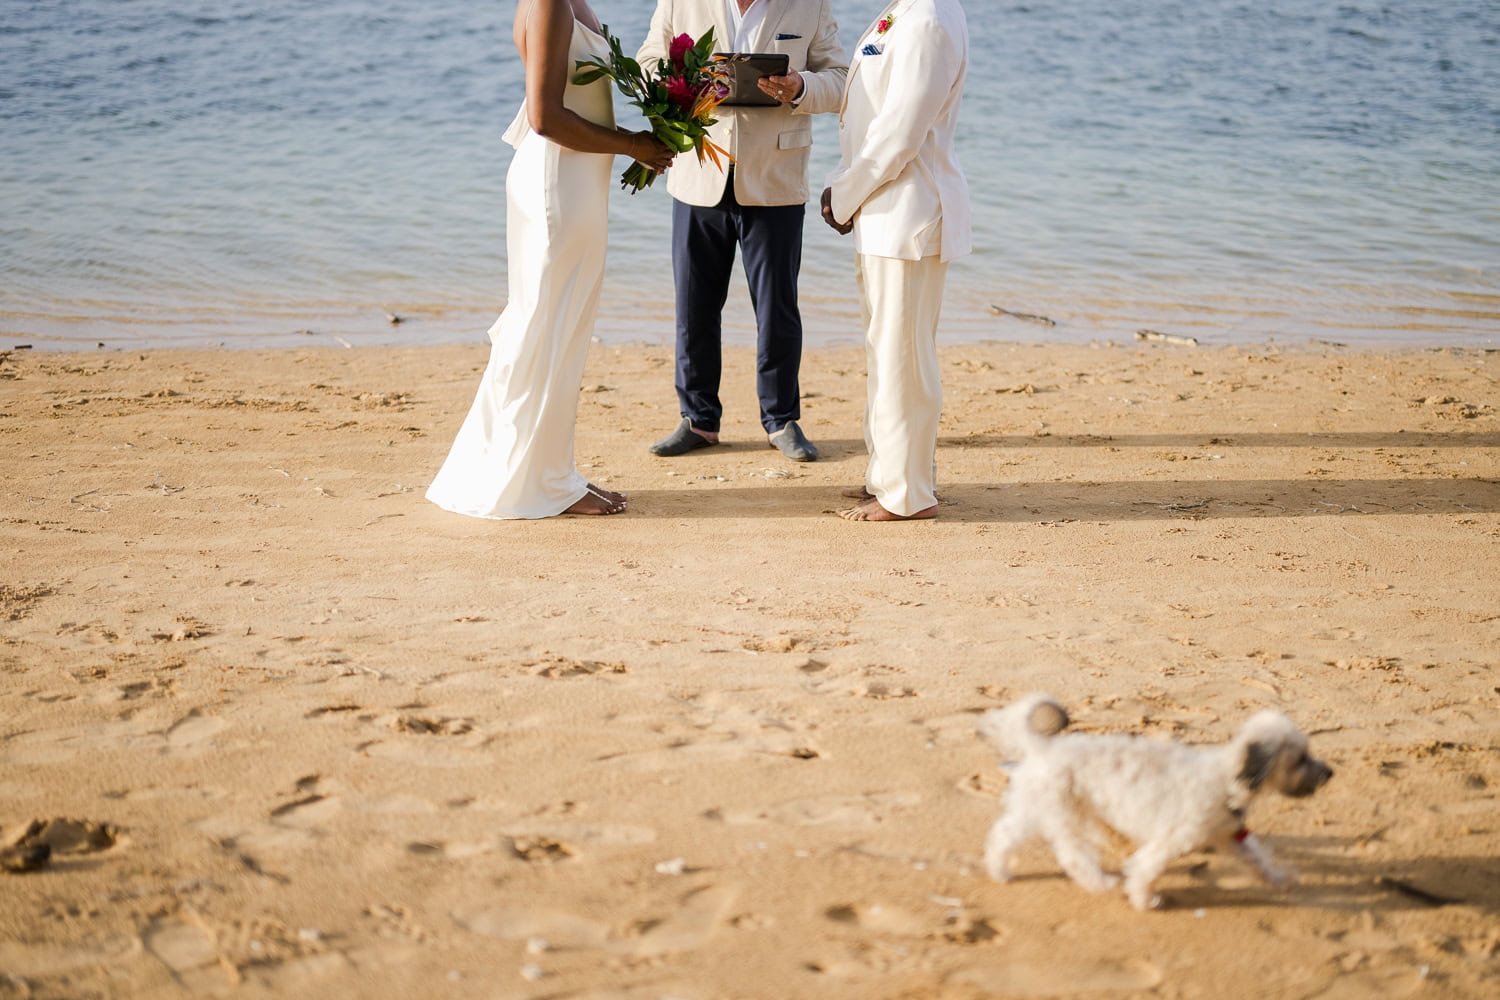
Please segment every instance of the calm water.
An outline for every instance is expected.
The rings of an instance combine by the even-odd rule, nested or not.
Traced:
[[[961,151],[975,197],[978,253],[953,268],[943,324],[949,339],[1123,339],[1142,326],[1216,342],[1266,339],[1500,346],[1500,0],[968,0],[972,51]],[[187,346],[478,342],[505,298],[503,181],[511,150],[499,138],[520,97],[520,66],[509,41],[512,3],[441,0],[53,0],[0,5],[0,347]],[[663,190],[612,198],[609,267],[599,334],[607,340],[670,340],[669,202]],[[850,247],[809,215],[803,307],[814,342],[859,335]],[[630,46],[644,35],[649,0],[596,0],[595,9]],[[812,173],[815,189],[834,161],[836,122],[819,117]],[[852,43],[880,4],[837,2],[844,44]],[[730,336],[753,336],[741,282],[732,301]],[[990,303],[1055,319],[1050,328],[988,313]],[[409,318],[392,327],[386,309]]]

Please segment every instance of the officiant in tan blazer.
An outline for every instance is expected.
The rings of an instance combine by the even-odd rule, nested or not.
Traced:
[[[867,374],[866,444],[869,455],[865,485],[846,491],[857,505],[839,513],[852,520],[910,520],[936,517],[936,448],[942,396],[936,345],[936,332],[949,262],[971,251],[970,203],[966,181],[955,154],[954,141],[968,58],[967,20],[958,0],[896,0],[883,10],[856,43],[840,118],[841,162],[829,176],[821,199],[823,217],[836,231],[854,234],[857,281],[866,318]]]
[[[709,136],[736,159],[727,171],[693,156],[679,156],[665,176],[673,204],[673,262],[676,308],[676,388],[682,421],[673,432],[650,447],[655,454],[673,457],[717,444],[723,410],[720,399],[722,314],[737,249],[742,256],[757,326],[757,386],[761,422],[771,446],[793,461],[816,461],[818,451],[799,426],[802,329],[798,298],[804,216],[809,196],[807,172],[812,136],[810,115],[839,110],[848,64],[829,0],[659,0],[645,41],[636,58],[644,64],[667,56],[672,38],[684,33],[696,39],[712,26],[716,52],[785,53],[790,60],[787,75],[762,78],[758,87],[778,102],[769,106],[721,106]]]

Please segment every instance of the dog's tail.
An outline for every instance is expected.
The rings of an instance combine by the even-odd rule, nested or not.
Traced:
[[[990,710],[982,716],[979,725],[980,732],[995,743],[1002,752],[1015,759],[1020,759],[1044,746],[1049,739],[1067,726],[1070,720],[1061,705],[1049,695],[1042,693],[1032,693],[1004,708]]]

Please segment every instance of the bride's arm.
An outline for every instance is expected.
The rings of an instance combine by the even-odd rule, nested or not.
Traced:
[[[535,132],[562,146],[582,152],[628,155],[659,172],[671,163],[673,151],[646,132],[627,132],[594,124],[564,106],[563,97],[569,78],[575,69],[570,58],[571,39],[574,28],[574,13],[568,0],[521,0],[528,6],[517,34],[525,69],[526,100],[529,124]]]

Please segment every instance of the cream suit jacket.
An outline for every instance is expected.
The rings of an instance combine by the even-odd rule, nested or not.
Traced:
[[[741,205],[768,206],[803,204],[809,199],[807,168],[812,137],[810,114],[837,111],[845,85],[848,65],[829,0],[761,0],[768,5],[750,50],[759,53],[787,53],[790,67],[801,74],[806,87],[798,104],[775,107],[720,107],[708,136],[737,159],[733,172],[736,198]],[[711,26],[715,30],[715,51],[729,51],[730,30],[725,0],[659,0],[645,41],[636,58],[649,68],[650,62],[666,57],[672,37],[685,33],[696,39]],[[690,205],[715,206],[723,199],[727,173],[708,160],[700,164],[695,153],[680,154],[667,172],[667,189],[674,198]]]
[[[922,239],[940,225],[939,257],[945,262],[971,252],[971,210],[967,184],[953,149],[968,55],[968,35],[965,15],[957,0],[895,0],[880,15],[891,19],[887,32],[877,33],[879,18],[859,37],[849,72],[845,99],[840,115],[841,163],[828,177],[833,216],[842,223],[853,218],[856,253],[916,261],[931,252]]]

